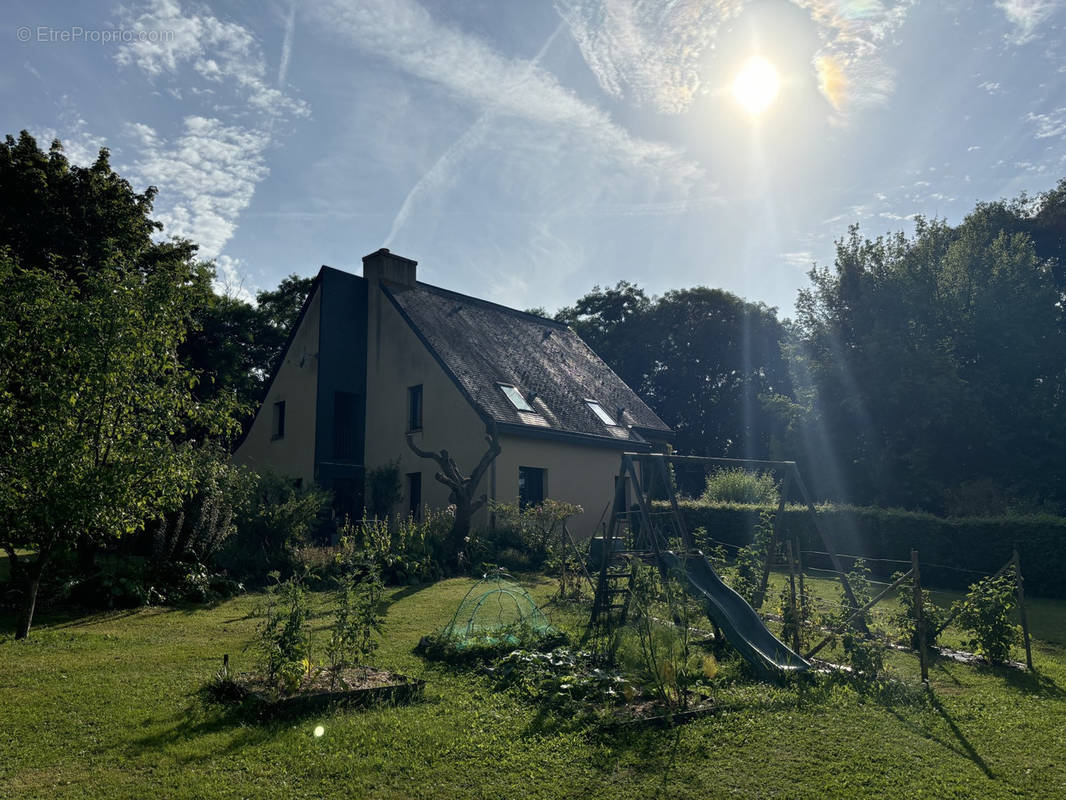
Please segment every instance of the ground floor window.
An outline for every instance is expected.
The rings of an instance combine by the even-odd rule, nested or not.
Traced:
[[[546,491],[546,470],[541,468],[520,466],[518,479],[519,497],[520,508],[524,508],[541,503],[545,499]]]

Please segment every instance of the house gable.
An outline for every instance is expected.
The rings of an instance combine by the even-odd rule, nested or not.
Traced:
[[[234,460],[257,471],[273,471],[309,482],[315,479],[315,448],[307,444],[315,441],[317,412],[320,329],[322,302],[321,281],[316,280],[290,335],[286,348],[273,373],[253,421],[234,454]],[[279,409],[283,420],[283,431],[275,431]]]

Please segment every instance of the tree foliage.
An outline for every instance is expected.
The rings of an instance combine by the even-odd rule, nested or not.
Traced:
[[[41,573],[54,554],[78,541],[100,541],[126,534],[181,503],[193,473],[189,430],[223,436],[232,434],[229,402],[222,398],[205,405],[191,394],[197,378],[176,356],[196,309],[210,291],[211,269],[193,258],[196,247],[184,241],[153,243],[150,234],[159,227],[148,218],[153,191],[138,195],[110,169],[106,149],[89,169],[70,166],[57,142],[46,155],[25,132],[17,142],[8,136],[0,151],[0,181],[7,192],[0,203],[0,425],[0,541],[26,590],[19,637],[28,634]]]
[[[611,288],[598,287],[556,316],[569,325],[676,431],[675,445],[680,452],[715,456],[726,455],[756,457],[770,455],[779,419],[766,407],[766,400],[791,392],[790,371],[780,348],[786,334],[772,307],[745,301],[725,291],[703,287],[668,292],[660,298],[649,298],[641,288],[624,281]]]
[[[791,421],[795,449],[803,451],[807,462],[836,467],[836,476],[823,471],[822,492],[861,502],[952,511],[969,505],[974,493],[998,498],[998,506],[1066,500],[1063,465],[1052,455],[1066,444],[1066,419],[1062,412],[1066,373],[1066,329],[1057,258],[1041,258],[1029,233],[1038,217],[1046,228],[1052,224],[1024,199],[1011,203],[980,204],[958,227],[918,218],[914,234],[864,239],[855,226],[838,244],[835,268],[811,271],[812,287],[800,293],[794,354],[799,380],[798,411]]]

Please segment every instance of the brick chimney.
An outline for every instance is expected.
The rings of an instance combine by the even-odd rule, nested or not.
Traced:
[[[417,261],[406,258],[393,254],[386,248],[382,248],[377,251],[363,257],[363,277],[373,284],[385,282],[395,285],[407,287],[413,287],[417,281],[416,272]]]

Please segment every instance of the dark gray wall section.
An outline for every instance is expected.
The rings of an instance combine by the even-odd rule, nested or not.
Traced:
[[[367,336],[367,283],[363,278],[323,266],[321,274],[321,313],[317,394],[315,456],[316,480],[321,485],[331,489],[336,478],[358,479],[361,487],[365,454],[365,415]],[[363,398],[361,418],[359,422],[363,446],[353,459],[340,463],[334,459],[334,394],[338,391],[351,392]]]

